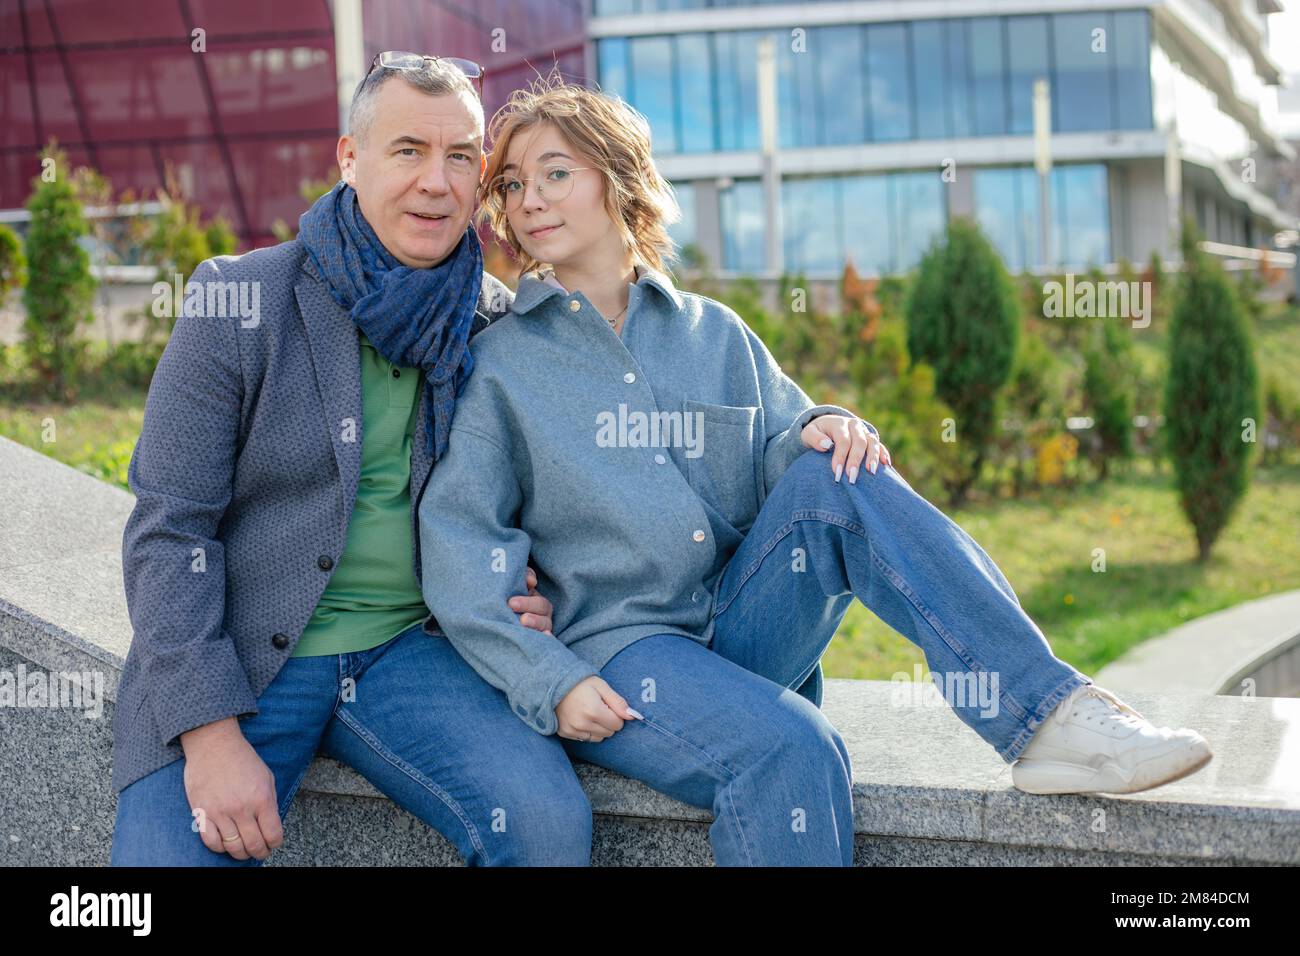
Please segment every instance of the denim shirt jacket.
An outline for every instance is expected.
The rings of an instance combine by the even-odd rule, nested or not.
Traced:
[[[799,434],[812,418],[827,413],[858,417],[838,405],[816,405],[780,368],[762,341],[733,310],[710,298],[678,291],[663,273],[640,266],[620,335],[584,296],[529,274],[521,278],[511,311],[470,340],[475,367],[457,403],[448,448],[433,470],[418,511],[424,597],[442,633],[485,680],[505,693],[515,713],[540,734],[557,732],[556,706],[578,682],[596,674],[616,653],[645,636],[672,632],[709,645],[721,574],[776,482],[805,447]],[[525,568],[530,562],[538,574],[538,590],[553,603],[553,637],[524,626],[507,604],[508,597],[526,593]]]

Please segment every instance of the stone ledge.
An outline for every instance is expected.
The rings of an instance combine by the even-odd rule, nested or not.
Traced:
[[[1127,693],[1125,698],[1155,722],[1198,728],[1215,747],[1216,758],[1198,774],[1148,793],[1114,797],[1034,796],[1012,788],[1009,767],[926,686],[931,701],[895,704],[893,683],[827,680],[823,710],[845,738],[854,770],[855,861],[860,865],[1023,864],[1300,864],[1300,699]],[[99,721],[68,710],[14,708],[0,712],[0,776],[13,783],[0,803],[0,865],[107,864],[116,801],[110,787],[112,705],[130,633],[120,575],[120,535],[133,500],[129,495],[0,438],[0,482],[12,495],[0,515],[0,669],[103,670],[108,705]],[[273,865],[457,864],[461,861],[449,842],[386,798],[354,771],[328,758],[316,758],[286,819],[286,844],[272,858]],[[709,864],[708,811],[682,804],[640,783],[580,762],[576,769],[597,815],[593,863],[609,865]]]

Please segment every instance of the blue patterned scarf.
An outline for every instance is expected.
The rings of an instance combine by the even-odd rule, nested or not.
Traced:
[[[421,368],[425,374],[425,389],[430,417],[429,450],[435,462],[446,449],[456,400],[474,365],[467,343],[483,278],[482,250],[477,236],[471,225],[450,256],[432,268],[411,268],[401,263],[384,247],[360,211],[355,190],[342,180],[301,216],[299,237],[326,280],[332,297],[343,307],[380,354],[397,366]]]

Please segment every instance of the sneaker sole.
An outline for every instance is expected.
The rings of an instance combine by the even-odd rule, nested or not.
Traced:
[[[1126,780],[1110,762],[1101,768],[1056,762],[1018,761],[1012,768],[1013,784],[1022,791],[1035,794],[1057,794],[1089,792],[1122,794],[1140,792],[1182,779],[1203,768],[1213,757],[1213,751],[1205,744],[1201,746],[1193,745],[1178,751],[1153,757],[1134,768],[1132,778]]]

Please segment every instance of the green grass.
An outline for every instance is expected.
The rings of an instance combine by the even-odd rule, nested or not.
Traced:
[[[0,435],[32,448],[101,480],[127,488],[126,474],[131,454],[143,423],[144,391],[125,390],[114,397],[99,397],[70,404],[43,402],[14,406],[7,401],[0,405]]]
[[[1205,564],[1197,564],[1194,536],[1178,505],[1170,473],[1156,474],[1148,468],[1097,485],[1052,491],[1040,497],[977,506],[949,513],[989,554],[1011,582],[1025,610],[1045,634],[1057,657],[1090,674],[1141,642],[1196,617],[1261,596],[1300,587],[1300,464],[1256,470],[1248,493]],[[822,663],[828,677],[888,680],[896,672],[912,673],[913,664],[927,665],[920,650],[855,601]],[[1106,572],[1093,572],[1093,548],[1105,548]]]

